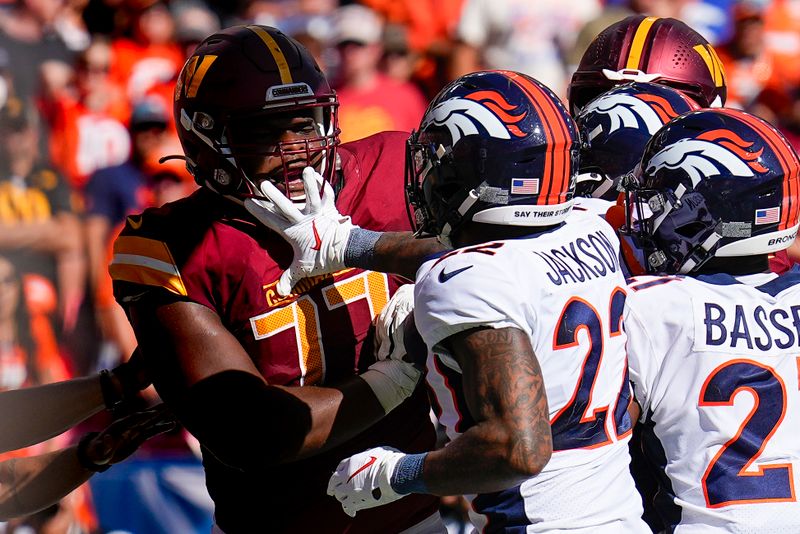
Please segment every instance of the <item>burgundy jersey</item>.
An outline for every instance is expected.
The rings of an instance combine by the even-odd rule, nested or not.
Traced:
[[[130,218],[114,247],[114,259],[110,267],[116,298],[122,305],[146,291],[167,291],[212,309],[241,343],[269,384],[293,386],[333,384],[366,369],[374,360],[370,328],[374,319],[402,281],[376,272],[350,269],[301,282],[290,297],[281,298],[274,287],[293,257],[291,248],[281,237],[254,221],[242,208],[203,188],[186,198]],[[249,532],[310,532],[323,530],[334,532],[395,532],[413,525],[436,511],[437,499],[416,494],[379,509],[360,512],[354,520],[345,515],[337,501],[326,495],[327,481],[341,459],[376,445],[389,445],[409,453],[433,449],[434,434],[423,389],[419,387],[417,393],[369,430],[337,448],[311,458],[256,472],[242,472],[225,466],[208,453],[204,454],[207,485],[216,506],[216,522],[226,533]],[[405,134],[385,133],[341,146],[342,180],[336,203],[341,213],[350,215],[356,225],[378,231],[401,231],[410,229],[402,196]]]

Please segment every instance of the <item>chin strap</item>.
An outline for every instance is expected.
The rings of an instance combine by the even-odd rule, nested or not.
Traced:
[[[713,257],[713,252],[717,247],[718,242],[724,237],[715,231],[714,231],[696,248],[692,252],[682,264],[679,269],[679,274],[687,274],[700,267]]]

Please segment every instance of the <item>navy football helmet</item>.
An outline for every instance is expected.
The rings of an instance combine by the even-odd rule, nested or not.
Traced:
[[[508,71],[486,71],[465,75],[445,87],[430,104],[423,117],[418,131],[413,132],[407,144],[406,177],[408,202],[416,211],[412,221],[419,233],[438,236],[444,243],[463,224],[470,221],[502,225],[531,226],[548,226],[562,222],[571,211],[579,148],[577,128],[561,101],[545,86],[524,74]]]
[[[724,67],[712,45],[692,28],[677,19],[635,15],[613,24],[606,28],[593,40],[584,53],[568,87],[569,108],[575,115],[590,101],[613,86],[631,81],[660,83],[679,90],[689,96],[702,107],[718,107],[724,105],[727,94]]]
[[[339,133],[337,119],[338,101],[326,78],[311,55],[301,44],[274,28],[256,25],[230,27],[208,37],[200,43],[185,64],[175,87],[174,112],[178,133],[185,155],[187,168],[199,184],[225,195],[237,198],[260,197],[253,169],[268,156],[279,157],[282,165],[270,179],[286,183],[298,179],[306,164],[313,165],[329,180],[332,176]],[[303,141],[282,142],[278,137],[291,117],[311,117],[313,132],[304,133]]]
[[[712,257],[735,257],[768,254],[788,247],[795,239],[800,221],[800,160],[785,138],[766,122],[750,114],[732,109],[709,109],[688,113],[668,123],[648,143],[640,165],[626,184],[626,225],[622,230],[642,253],[643,264],[650,273],[689,273],[697,270]]]
[[[621,178],[632,170],[640,161],[648,141],[664,124],[681,114],[698,109],[698,105],[679,91],[654,83],[629,83],[614,88],[588,103],[576,118],[582,141],[579,174],[577,180],[575,195],[579,197],[591,197],[614,201],[619,193],[617,187]]]

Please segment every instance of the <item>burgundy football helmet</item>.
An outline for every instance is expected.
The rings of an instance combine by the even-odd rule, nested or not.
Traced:
[[[298,179],[305,165],[312,164],[329,180],[332,176],[339,131],[336,112],[338,101],[325,76],[311,55],[301,44],[274,28],[260,25],[230,27],[210,36],[200,43],[184,66],[175,88],[174,113],[179,136],[185,155],[187,168],[198,183],[219,193],[241,199],[261,196],[254,174],[259,162],[268,156],[279,157],[282,164],[268,179],[278,183],[284,182],[289,192],[289,181]],[[280,137],[293,117],[312,118],[302,135],[303,141],[282,142]]]
[[[639,15],[628,17],[608,27],[595,38],[585,52],[576,71],[573,75],[568,90],[570,109],[574,116],[591,100],[618,84],[631,81],[660,83],[681,91],[692,98],[702,107],[720,107],[725,104],[727,90],[723,66],[712,46],[697,32],[681,21],[671,18],[648,17]]]

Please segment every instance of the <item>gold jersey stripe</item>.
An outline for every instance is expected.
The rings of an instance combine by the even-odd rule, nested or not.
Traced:
[[[281,82],[284,84],[288,84],[293,82],[290,70],[285,55],[278,44],[271,35],[258,26],[251,25],[251,26],[246,27],[259,36],[271,53],[277,65],[281,78]]]
[[[187,292],[176,263],[166,244],[158,240],[136,236],[119,236],[114,244],[114,255],[109,270],[113,280],[117,280],[161,287],[179,295],[186,296]]]
[[[109,267],[109,271],[114,281],[121,281],[163,288],[175,294],[183,296],[187,296],[187,291],[180,276],[167,273],[160,270],[140,265],[132,265],[121,263],[112,263]]]
[[[113,249],[115,255],[121,254],[142,256],[150,258],[172,265],[177,273],[178,271],[177,266],[167,246],[164,242],[158,240],[136,236],[121,236],[116,239]]]
[[[636,31],[630,49],[626,65],[626,69],[634,69],[638,70],[647,37],[652,26],[660,18],[651,16],[643,19]]]

